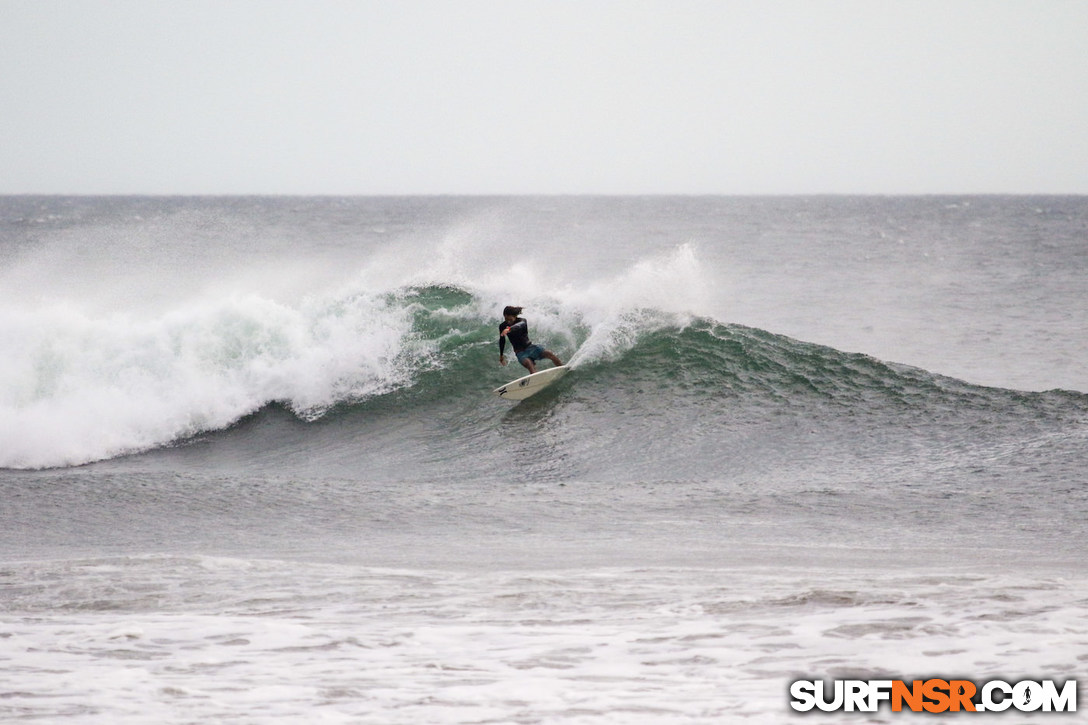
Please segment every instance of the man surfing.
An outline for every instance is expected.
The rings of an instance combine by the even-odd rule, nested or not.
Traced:
[[[504,320],[499,326],[500,333],[499,340],[500,364],[504,366],[508,363],[505,356],[505,349],[508,338],[518,360],[531,374],[537,372],[535,362],[544,358],[548,359],[557,367],[564,365],[560,359],[553,353],[538,345],[532,343],[529,338],[527,321],[520,317],[523,307],[508,306],[503,309]]]

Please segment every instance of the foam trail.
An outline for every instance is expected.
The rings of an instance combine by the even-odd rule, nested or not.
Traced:
[[[697,314],[708,307],[712,282],[693,245],[685,244],[663,253],[639,260],[621,272],[586,285],[555,278],[536,265],[519,262],[478,275],[474,281],[466,277],[463,269],[450,254],[437,255],[432,265],[418,272],[412,279],[414,285],[453,283],[471,290],[474,302],[471,310],[463,310],[465,314],[487,321],[499,319],[498,311],[508,303],[523,306],[534,330],[551,348],[560,345],[578,349],[567,363],[573,366],[594,362],[615,360],[634,345],[642,334],[670,326],[683,328]],[[455,245],[459,250],[463,247],[459,239]]]
[[[592,285],[582,290],[567,289],[566,296],[587,320],[594,321],[590,334],[571,361],[574,366],[590,361],[613,360],[632,347],[641,334],[668,326],[685,327],[699,310],[705,309],[710,285],[705,269],[698,259],[693,246],[682,245],[666,254],[639,261],[617,278]]]
[[[410,270],[398,269],[402,283],[409,287],[455,286],[469,291],[473,301],[456,311],[456,315],[483,323],[498,322],[500,309],[509,304],[524,306],[534,334],[550,347],[578,348],[567,364],[576,366],[590,362],[615,360],[636,343],[641,334],[667,327],[685,327],[695,315],[705,314],[714,284],[694,245],[684,244],[663,253],[638,260],[620,273],[598,279],[590,284],[575,284],[552,273],[543,265],[520,261],[499,267],[481,263],[471,275],[463,260],[477,255],[461,233],[447,237],[425,264]],[[360,274],[369,284],[392,277],[388,259]]]

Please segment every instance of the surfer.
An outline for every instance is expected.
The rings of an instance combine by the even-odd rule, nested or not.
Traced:
[[[557,367],[562,366],[562,362],[555,354],[539,345],[533,344],[529,338],[527,321],[519,316],[522,311],[522,307],[508,306],[503,309],[504,320],[499,326],[500,333],[499,340],[500,364],[504,366],[508,363],[505,356],[505,349],[508,338],[518,360],[531,374],[536,373],[535,361],[547,358]]]

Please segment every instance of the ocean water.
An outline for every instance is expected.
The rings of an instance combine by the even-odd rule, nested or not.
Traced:
[[[0,719],[10,722],[663,723],[895,722],[923,717],[891,712],[802,715],[789,708],[789,682],[802,678],[1086,679],[1088,651],[1088,197],[979,197],[779,197],[0,198]],[[516,405],[490,394],[521,370],[498,365],[497,326],[503,305],[523,305],[534,340],[561,355],[572,372],[549,390]]]

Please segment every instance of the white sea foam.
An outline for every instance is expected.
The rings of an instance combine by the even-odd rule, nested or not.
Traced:
[[[369,396],[404,383],[410,373],[401,357],[411,325],[405,308],[359,292],[350,296],[308,299],[292,306],[255,295],[191,304],[150,320],[122,314],[96,318],[65,305],[33,312],[9,311],[0,314],[0,339],[7,353],[0,364],[0,467],[37,467],[77,464],[166,443],[181,436],[222,427],[272,401],[283,401],[303,415],[347,398]]]
[[[466,723],[470,722],[647,723],[806,721],[788,708],[788,683],[795,679],[855,677],[1059,678],[1074,676],[1088,636],[1088,623],[1080,604],[1088,593],[1083,580],[941,572],[909,575],[745,569],[671,569],[492,572],[397,571],[280,563],[149,557],[140,559],[9,565],[4,575],[20,579],[3,606],[6,622],[0,638],[0,672],[7,691],[2,708],[11,721],[62,718],[67,722],[157,723],[220,722]],[[865,721],[891,724],[912,717],[885,709]]]

